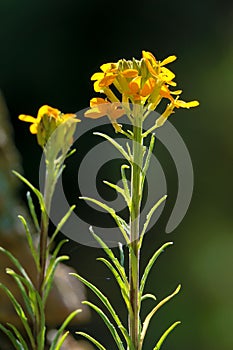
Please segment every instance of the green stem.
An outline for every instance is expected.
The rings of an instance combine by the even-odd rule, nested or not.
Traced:
[[[139,345],[139,329],[140,319],[139,312],[140,308],[139,301],[139,269],[140,251],[138,243],[139,239],[140,210],[142,197],[142,173],[143,151],[142,122],[143,115],[141,106],[137,105],[136,104],[134,114],[134,122],[133,131],[134,135],[133,144],[133,160],[131,168],[131,197],[130,220],[130,240],[131,242],[129,252],[129,266],[130,300],[133,312],[131,316],[129,316],[129,333],[133,343],[135,350],[137,350]]]

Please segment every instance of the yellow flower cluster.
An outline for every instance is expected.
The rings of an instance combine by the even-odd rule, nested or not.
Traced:
[[[37,134],[37,138],[39,145],[44,146],[52,134],[55,129],[60,125],[69,120],[74,122],[78,122],[79,120],[74,118],[77,116],[74,114],[65,114],[58,110],[47,105],[43,105],[38,111],[36,118],[28,115],[22,115],[24,114],[19,115],[19,120],[31,123],[30,128],[30,132],[33,134]]]
[[[90,105],[91,109],[86,112],[84,116],[91,118],[98,118],[107,115],[111,120],[115,120],[124,114],[123,109],[119,105],[126,103],[140,104],[153,111],[156,108],[163,98],[168,99],[169,104],[165,112],[171,114],[174,108],[187,108],[194,107],[199,105],[198,101],[185,102],[179,99],[182,90],[171,91],[170,88],[176,86],[176,83],[174,82],[175,74],[164,66],[176,60],[176,56],[170,56],[162,61],[157,61],[153,54],[146,51],[142,51],[142,56],[141,60],[132,59],[132,61],[120,60],[116,63],[108,63],[104,64],[100,67],[103,72],[98,72],[92,75],[91,80],[95,81],[94,84],[94,90],[106,95],[107,99],[99,98],[95,98],[91,100]],[[119,107],[112,110],[108,107],[108,111],[106,105],[110,103],[118,103]],[[121,99],[118,98],[114,91],[121,93]]]

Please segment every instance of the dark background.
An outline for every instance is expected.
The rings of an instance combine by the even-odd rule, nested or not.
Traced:
[[[195,172],[195,186],[193,199],[186,217],[177,229],[170,236],[163,233],[169,210],[169,205],[158,224],[146,237],[142,260],[143,266],[161,242],[172,240],[176,243],[161,258],[151,274],[148,285],[148,291],[152,291],[160,298],[169,294],[180,281],[183,287],[182,292],[159,312],[152,322],[145,345],[145,349],[151,349],[162,332],[177,319],[183,321],[163,346],[164,350],[171,349],[229,350],[233,348],[233,286],[232,267],[233,263],[232,196],[232,148],[233,144],[232,131],[233,124],[232,101],[233,53],[233,4],[229,1],[161,1],[127,2],[58,0],[54,1],[2,0],[0,4],[0,87],[5,97],[10,113],[15,132],[15,142],[21,154],[25,176],[35,184],[38,180],[38,167],[41,155],[35,139],[17,118],[20,113],[35,115],[41,105],[48,104],[66,112],[74,112],[88,106],[89,101],[94,95],[90,77],[104,62],[116,61],[120,58],[139,58],[143,49],[153,52],[157,57],[162,59],[170,54],[178,55],[178,59],[170,68],[176,72],[179,87],[184,89],[183,99],[196,99],[200,100],[200,107],[192,111],[180,110],[172,117],[172,122],[182,136],[190,152]],[[71,241],[66,248],[71,257],[70,263],[83,275],[103,289],[110,296],[120,315],[125,316],[115,284],[107,270],[94,260],[103,254],[100,250],[79,245]],[[109,349],[115,347],[101,320],[93,314],[92,322],[82,328],[94,335]],[[171,171],[175,171],[168,160],[164,168],[170,182],[171,199],[177,186]],[[149,310],[153,302],[147,301],[144,306]],[[90,293],[89,299],[96,300]]]

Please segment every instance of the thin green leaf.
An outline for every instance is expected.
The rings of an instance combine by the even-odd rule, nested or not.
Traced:
[[[96,240],[104,250],[115,266],[121,277],[124,282],[125,286],[127,286],[127,290],[129,290],[129,285],[128,280],[126,275],[125,270],[123,265],[119,263],[119,261],[115,256],[112,251],[99,236],[95,234],[93,229],[94,228],[90,227],[90,231]]]
[[[133,313],[131,305],[129,298],[129,291],[127,287],[122,280],[120,275],[110,262],[104,258],[99,258],[96,260],[102,261],[109,269],[112,273],[120,288],[121,293],[124,300],[127,308],[131,317],[133,314]]]
[[[103,311],[98,307],[90,302],[86,301],[82,303],[85,304],[89,306],[96,311],[103,320],[107,327],[110,331],[117,346],[119,350],[125,350],[121,339],[115,327],[110,321],[109,319]]]
[[[59,263],[66,260],[69,260],[69,256],[64,256],[66,255],[62,256],[61,256],[55,259],[56,260],[52,259],[52,263],[50,262],[48,270],[47,270],[45,278],[43,282],[42,288],[44,289],[43,301],[44,305],[48,297],[49,293],[51,289],[54,278],[55,271]]]
[[[151,294],[146,294],[141,297],[141,301],[148,299],[152,299],[156,301],[157,299],[155,295]]]
[[[149,325],[151,319],[158,310],[166,303],[171,299],[180,291],[181,285],[179,285],[173,293],[165,298],[156,305],[152,310],[146,317],[143,323],[143,325],[140,338],[139,350],[141,350],[144,339]]]
[[[45,210],[45,208],[43,196],[40,191],[33,186],[26,178],[17,172],[18,171],[13,170],[12,172],[23,182],[34,192],[37,197],[38,198],[41,210],[43,213]]]
[[[62,334],[64,330],[71,321],[76,315],[82,311],[83,310],[79,309],[74,311],[65,319],[65,320],[61,326],[58,330],[55,337],[54,338],[50,346],[49,350],[58,350],[57,345],[59,341],[60,337]]]
[[[107,181],[103,181],[103,183],[114,189],[119,193],[121,194],[125,201],[128,207],[130,208],[130,204],[131,200],[127,193],[126,193],[124,189],[117,185],[109,182]]]
[[[124,255],[124,251],[122,243],[118,242],[119,251],[120,255],[120,264],[123,268],[124,264],[124,259],[125,261]]]
[[[149,212],[146,217],[146,221],[145,222],[140,236],[139,245],[139,249],[141,248],[143,239],[146,232],[147,228],[154,213],[159,206],[166,200],[167,196],[168,195],[164,195],[158,202],[154,204],[154,205]]]
[[[34,223],[35,227],[38,233],[40,231],[40,227],[38,219],[35,211],[35,207],[31,196],[30,191],[27,191],[26,195],[29,209]]]
[[[28,350],[28,347],[26,342],[23,337],[19,331],[15,326],[10,323],[7,323],[8,326],[12,329],[19,341],[22,346],[22,349],[27,350]]]
[[[155,140],[155,136],[153,133],[151,136],[150,143],[146,158],[142,172],[142,188],[146,177],[146,175],[147,171],[149,167],[150,161],[154,146]]]
[[[121,145],[109,136],[105,134],[99,132],[95,132],[92,134],[100,136],[104,138],[110,142],[124,157],[130,164],[130,162],[131,160],[129,155],[128,154]]]
[[[26,234],[27,239],[29,247],[36,265],[38,271],[40,270],[40,266],[39,257],[34,245],[33,241],[32,236],[27,223],[24,217],[20,215],[18,215],[18,217],[22,223],[24,227]]]
[[[36,315],[36,320],[39,327],[38,330],[37,339],[37,343],[38,349],[36,350],[44,350],[45,342],[45,334],[46,330],[45,321],[45,309],[43,305],[42,299],[39,293],[37,291],[36,294],[36,298],[35,302],[38,307],[38,311]]]
[[[179,324],[182,322],[178,321],[174,323],[163,333],[163,334],[159,340],[156,345],[153,349],[154,350],[159,350],[161,347],[163,343],[172,330]]]
[[[121,167],[121,173],[122,181],[125,193],[126,193],[128,199],[129,197],[130,199],[128,207],[131,208],[131,200],[130,191],[128,185],[128,183],[125,172],[125,169],[129,169],[130,167],[128,165],[124,164]]]
[[[59,232],[72,213],[76,206],[74,205],[72,206],[71,206],[67,213],[64,216],[60,221],[57,226],[56,229],[51,237],[49,244],[49,249],[51,246],[51,245]]]
[[[28,320],[26,316],[22,307],[15,298],[14,296],[6,286],[1,283],[0,284],[0,288],[2,288],[9,298],[13,306],[23,325],[31,343],[32,347],[34,346],[35,348],[35,343],[33,335],[29,325]]]
[[[112,306],[108,299],[98,288],[88,281],[76,273],[70,273],[70,275],[72,275],[77,278],[89,288],[93,291],[106,307],[110,313],[112,317],[116,323],[118,327],[121,331],[130,349],[132,349],[132,342],[126,329],[123,325],[118,316],[116,312]]]
[[[25,281],[25,278],[20,276],[17,273],[16,275],[15,271],[10,268],[6,268],[6,273],[12,276],[16,283],[19,289],[25,304],[27,310],[31,318],[33,319],[34,315],[33,310],[31,305],[31,301],[22,282],[21,283],[20,277]]]
[[[142,297],[146,281],[150,271],[155,262],[159,256],[164,250],[167,247],[173,244],[172,242],[166,242],[162,247],[157,250],[149,261],[144,271],[143,275],[141,279],[140,285],[140,289],[139,294],[140,298]]]
[[[22,346],[11,331],[1,324],[0,325],[0,330],[7,335],[7,336],[10,340],[16,350],[24,350],[24,348]]]
[[[69,333],[69,331],[66,331],[59,339],[57,344],[55,350],[60,350],[60,349],[63,344]]]
[[[34,287],[31,280],[27,274],[25,270],[22,266],[18,260],[18,259],[15,258],[14,255],[7,250],[2,247],[0,247],[0,252],[1,252],[8,256],[9,258],[16,267],[20,272],[22,275],[27,281],[32,288]]]
[[[81,199],[89,201],[104,209],[112,216],[120,230],[127,244],[130,244],[130,241],[128,236],[129,230],[128,224],[121,218],[117,215],[114,209],[103,203],[95,199],[88,197],[78,197]]]
[[[81,335],[88,339],[90,341],[95,345],[96,345],[98,349],[102,350],[106,350],[107,349],[94,338],[87,334],[83,332],[76,332],[76,334]]]

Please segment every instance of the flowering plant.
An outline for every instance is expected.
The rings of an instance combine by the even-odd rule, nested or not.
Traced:
[[[85,279],[79,273],[72,274],[92,290],[106,307],[109,312],[109,316],[98,306],[89,301],[83,302],[98,313],[111,333],[119,350],[143,350],[144,341],[150,321],[156,312],[179,292],[180,285],[169,295],[158,303],[154,294],[144,294],[144,289],[150,270],[159,256],[172,242],[165,243],[152,256],[141,275],[140,270],[140,262],[143,239],[151,219],[156,210],[166,199],[166,194],[156,203],[151,208],[142,227],[140,214],[142,203],[144,186],[156,137],[156,129],[162,127],[170,115],[174,113],[176,108],[188,108],[199,106],[197,101],[186,102],[180,99],[181,90],[171,90],[176,86],[174,73],[165,66],[175,60],[176,56],[171,56],[159,62],[150,52],[143,51],[141,60],[133,59],[129,61],[122,59],[115,63],[106,63],[101,66],[101,72],[94,73],[91,78],[94,82],[94,90],[105,97],[93,97],[90,102],[90,108],[85,113],[85,117],[95,119],[107,116],[111,122],[115,132],[123,135],[129,140],[126,149],[105,133],[94,132],[108,141],[124,156],[125,162],[121,167],[122,187],[108,181],[104,182],[122,196],[127,205],[128,211],[128,221],[118,215],[114,209],[96,199],[87,197],[81,199],[92,202],[107,211],[113,218],[123,237],[125,247],[119,243],[120,256],[119,260],[103,239],[98,236],[90,226],[90,231],[96,240],[106,253],[108,259],[104,258],[99,258],[112,273],[118,284],[128,315],[128,323],[123,322],[105,294],[93,284]],[[31,329],[21,306],[17,304],[12,294],[4,287],[24,325],[31,344],[32,349],[43,349],[45,329],[44,308],[58,262],[67,259],[64,256],[57,258],[59,250],[64,241],[60,242],[54,252],[52,258],[48,258],[51,243],[73,210],[74,205],[60,222],[48,243],[48,229],[51,201],[56,183],[63,170],[63,163],[68,153],[76,126],[77,120],[73,114],[62,114],[59,110],[46,106],[40,108],[36,118],[30,116],[20,115],[18,119],[31,123],[30,129],[31,133],[36,134],[39,145],[43,147],[46,163],[46,176],[44,194],[42,194],[23,177],[15,173],[21,180],[25,182],[36,195],[39,201],[41,210],[41,222],[40,226],[30,197],[29,205],[32,217],[37,228],[40,233],[40,242],[38,251],[34,247],[29,229],[25,219],[21,217],[26,231],[29,245],[37,267],[38,275],[38,284],[34,286],[15,258],[8,252],[4,250],[5,254],[9,255],[21,274],[12,271],[8,271],[16,281],[23,296],[27,310],[33,320]],[[13,325],[9,325],[11,330],[2,325],[1,329],[7,334],[17,349],[28,349],[26,342]],[[165,99],[168,103],[161,115],[155,120],[148,130],[144,130],[144,122],[148,117]],[[50,349],[59,349],[67,333],[59,338],[69,321],[78,311],[76,311],[66,320],[60,329],[56,338]],[[148,298],[155,300],[156,304],[143,320],[141,320],[142,301]],[[152,350],[159,350],[166,337],[181,322],[177,321],[170,326],[161,336]],[[105,346],[88,334],[83,332],[76,332],[92,342],[99,350],[106,350]],[[117,121],[125,114],[132,126],[128,131]],[[150,136],[149,149],[146,148],[145,139]],[[130,179],[128,183],[126,173],[130,169]],[[110,315],[114,323],[109,319]]]

